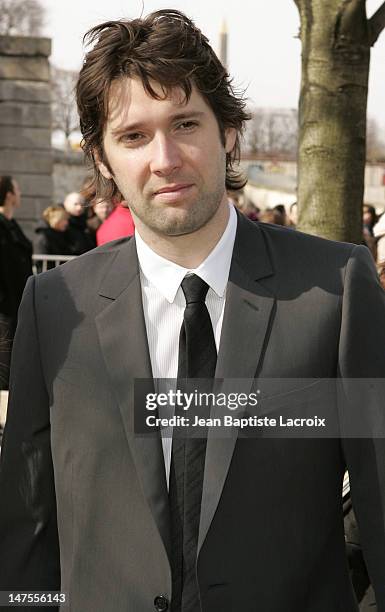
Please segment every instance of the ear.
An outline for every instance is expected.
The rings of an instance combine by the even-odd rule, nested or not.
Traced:
[[[225,133],[225,149],[226,153],[230,153],[233,149],[235,145],[237,133],[236,129],[232,127],[228,128],[226,128]]]
[[[113,176],[108,168],[105,163],[101,161],[99,151],[95,150],[93,151],[93,155],[95,162],[95,163],[99,171],[105,179],[110,180],[114,177]]]

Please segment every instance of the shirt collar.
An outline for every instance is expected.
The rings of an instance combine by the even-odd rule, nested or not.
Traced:
[[[207,283],[219,297],[223,297],[226,289],[229,273],[237,225],[237,217],[233,206],[229,204],[229,219],[225,230],[217,244],[207,257],[196,269],[190,270],[158,255],[144,242],[137,230],[135,230],[135,236],[138,259],[141,271],[144,276],[165,298],[169,303],[173,302],[179,287],[184,277],[191,272],[197,275]]]

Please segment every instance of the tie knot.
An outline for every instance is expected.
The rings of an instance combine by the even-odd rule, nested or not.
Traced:
[[[209,288],[208,284],[198,276],[194,274],[184,277],[181,285],[186,301],[186,305],[193,303],[204,302]]]

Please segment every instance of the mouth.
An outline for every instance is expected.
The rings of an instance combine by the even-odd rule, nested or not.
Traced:
[[[180,184],[171,184],[164,187],[154,192],[154,197],[161,199],[175,200],[186,195],[189,190],[193,187],[193,184],[182,183]]]

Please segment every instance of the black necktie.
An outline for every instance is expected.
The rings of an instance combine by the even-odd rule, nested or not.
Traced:
[[[170,503],[172,540],[172,569],[173,585],[172,612],[199,612],[200,608],[198,587],[196,577],[196,561],[206,444],[206,438],[187,438],[173,436],[169,493]],[[178,388],[209,392],[211,388],[210,379],[214,378],[217,356],[215,341],[210,316],[206,307],[205,300],[209,287],[202,279],[193,274],[185,277],[181,285],[186,301],[183,321],[180,333],[178,367]],[[208,379],[209,388],[206,384],[191,387],[186,379],[193,378]],[[194,417],[190,412],[190,421]]]

